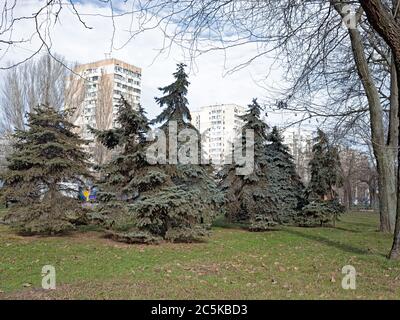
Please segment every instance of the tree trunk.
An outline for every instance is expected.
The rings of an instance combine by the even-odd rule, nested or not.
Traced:
[[[391,49],[393,54],[397,73],[397,75],[400,75],[400,24],[397,10],[398,0],[393,1],[394,8],[396,8],[395,15],[386,8],[380,0],[359,0],[367,16],[367,18],[373,28],[385,41]],[[389,257],[392,259],[396,259],[400,258],[400,196],[397,196],[397,211],[393,245]],[[400,134],[397,140],[397,195],[400,193],[400,152],[399,148],[400,144]],[[400,126],[400,111],[398,107],[398,122]],[[397,80],[398,92],[400,92],[400,81]]]
[[[345,206],[346,211],[349,211],[348,200],[348,194],[347,183],[345,183],[343,187],[344,194],[343,195],[343,202]]]
[[[380,226],[380,231],[385,232],[393,232],[394,228],[394,218],[396,214],[395,200],[396,196],[395,188],[396,182],[396,175],[394,174],[393,159],[393,148],[388,147],[385,140],[385,131],[383,123],[383,110],[378,89],[375,83],[370,70],[367,59],[365,55],[366,51],[359,31],[358,29],[349,29],[349,33],[355,64],[361,81],[367,97],[370,117],[371,135],[373,152],[377,163],[379,198]],[[341,3],[332,1],[335,10],[343,17],[344,3]]]
[[[388,190],[388,207],[390,223],[393,230],[396,223],[397,195],[396,162],[398,141],[399,137],[399,121],[398,117],[399,107],[399,91],[398,87],[399,85],[394,57],[392,54],[391,73],[391,86],[389,124],[387,144],[387,150],[389,177],[390,177],[387,188]]]
[[[377,199],[376,188],[375,180],[374,178],[370,178],[368,182],[369,194],[369,198],[370,208],[374,210],[376,209],[376,197]]]
[[[349,181],[348,192],[349,192],[348,205],[349,209],[351,209],[353,205],[353,190],[352,186],[351,181]]]
[[[343,188],[344,190],[344,203],[346,210],[346,211],[350,211],[352,204],[352,190],[350,178],[346,177]]]
[[[356,29],[350,29],[349,32],[356,66],[361,80],[367,96],[369,108],[373,152],[377,163],[379,194],[380,222],[380,231],[385,232],[393,232],[394,224],[390,225],[390,216],[395,216],[395,208],[391,199],[393,193],[391,187],[395,182],[395,176],[390,164],[392,159],[390,155],[390,150],[386,147],[383,120],[383,112],[378,91],[369,69],[365,54],[364,48],[359,31]]]
[[[390,259],[400,259],[400,148],[399,150],[400,142],[400,134],[398,137],[397,164],[397,213],[393,244],[389,256]],[[400,46],[399,49],[399,53],[396,58],[396,66],[397,74],[400,74]],[[399,130],[400,132],[400,108],[398,108]],[[400,93],[400,81],[398,81],[398,87]]]
[[[384,151],[380,150],[374,151],[377,163],[378,181],[378,186],[379,194],[378,192],[380,216],[380,231],[393,233],[395,224],[396,210],[396,176],[392,151],[388,148],[384,147]],[[379,146],[375,149],[381,149]]]
[[[398,77],[400,74],[400,42],[394,43],[392,40],[392,45],[388,44],[391,46],[393,52],[392,57],[393,62],[392,65],[391,102],[391,106],[393,106],[392,102],[396,104],[397,110],[391,108],[391,112],[390,117],[395,116],[396,110],[397,112],[397,127],[393,127],[392,131],[394,131],[393,137],[394,138],[397,133],[397,178],[397,212],[394,236],[393,244],[389,256],[390,259],[399,259],[400,255],[400,148],[400,86],[400,82]],[[393,0],[393,14],[397,29],[397,39],[399,39],[400,37],[399,31],[400,27],[400,21],[399,12],[396,11],[399,9],[400,1],[398,0]],[[397,91],[393,90],[397,88]]]
[[[45,79],[44,96],[43,103],[49,106],[50,104],[50,94],[51,86],[50,82],[51,68],[51,59],[50,55],[46,55],[46,73],[48,76],[46,80]]]

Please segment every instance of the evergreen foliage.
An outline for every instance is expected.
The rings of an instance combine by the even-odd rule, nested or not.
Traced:
[[[289,148],[283,143],[283,138],[275,126],[266,138],[269,143],[266,147],[266,152],[268,164],[267,176],[268,182],[268,186],[266,190],[268,201],[268,207],[274,218],[274,220],[280,224],[293,224],[297,222],[297,217],[305,202],[304,186],[297,173],[293,158],[289,152]]]
[[[13,136],[13,150],[8,159],[8,167],[0,179],[6,184],[2,190],[2,197],[4,201],[11,200],[15,203],[4,220],[22,233],[33,234],[56,234],[72,229],[77,221],[81,219],[84,213],[77,199],[75,186],[82,183],[82,179],[90,177],[88,170],[87,154],[80,147],[85,143],[77,134],[73,133],[74,125],[67,121],[67,112],[57,111],[48,105],[40,105],[33,108],[31,112],[27,114],[27,131],[17,130]]]
[[[322,130],[318,129],[317,136],[314,140],[313,150],[313,157],[310,163],[311,177],[307,192],[308,194],[308,203],[303,209],[298,223],[303,226],[321,226],[325,224],[334,224],[340,214],[344,212],[345,208],[338,201],[335,189],[342,185],[339,153],[337,147],[331,145],[327,136]]]
[[[102,144],[110,150],[114,150],[115,154],[109,162],[100,168],[100,176],[98,197],[99,203],[97,210],[99,214],[98,220],[103,223],[106,227],[111,227],[115,229],[126,228],[133,225],[132,219],[128,213],[128,207],[139,194],[143,187],[138,181],[140,172],[144,169],[148,167],[145,151],[146,139],[146,133],[150,128],[144,110],[141,106],[136,110],[121,96],[119,103],[116,121],[118,126],[108,130],[97,130],[91,127],[90,130]],[[151,180],[147,182],[147,187],[151,189],[153,181]]]
[[[305,227],[315,227],[329,225],[334,225],[339,216],[345,211],[345,207],[339,203],[338,199],[327,200],[315,199],[311,199],[309,203],[303,207],[303,209],[299,217],[299,225]]]
[[[242,150],[245,150],[246,139],[245,134],[246,130],[253,130],[254,134],[254,169],[250,174],[241,176],[237,175],[236,169],[243,164],[237,163],[231,164],[225,166],[219,175],[221,179],[220,186],[221,190],[225,192],[225,204],[227,217],[230,221],[239,222],[244,222],[249,224],[249,229],[253,231],[259,231],[268,230],[277,224],[273,219],[273,215],[270,209],[267,190],[268,186],[267,169],[268,171],[268,159],[266,153],[266,143],[267,139],[266,132],[268,127],[260,118],[262,109],[254,98],[246,114],[241,117],[244,122],[242,140]]]
[[[208,172],[208,167],[204,165],[179,163],[153,166],[153,170],[158,170],[163,177],[159,184],[158,189],[152,190],[133,206],[131,212],[135,215],[140,229],[148,231],[170,241],[191,241],[199,239],[206,235],[217,210],[218,204],[223,201],[223,196],[218,190],[215,182]],[[197,161],[201,161],[201,139],[200,134],[194,126],[190,123],[191,117],[188,107],[187,95],[189,83],[187,74],[184,69],[185,65],[181,63],[177,65],[177,71],[173,74],[175,81],[169,85],[158,89],[164,94],[155,100],[163,110],[159,116],[151,123],[163,123],[160,128],[165,133],[167,140],[166,156],[169,160],[169,144],[170,140],[169,129],[172,121],[176,122],[178,132],[188,129],[195,133],[197,146],[195,150],[188,149],[188,152],[197,150]],[[177,150],[181,149],[190,139],[183,141],[177,141]]]
[[[318,129],[317,136],[314,140],[314,144],[312,150],[313,156],[310,162],[311,177],[308,190],[312,198],[319,198],[323,200],[331,200],[336,198],[335,188],[340,187],[342,183],[339,154],[337,147],[331,145],[327,136],[322,130]]]
[[[165,105],[165,109],[152,121],[152,124],[167,122],[173,120],[178,121],[180,125],[187,127],[192,127],[190,124],[191,119],[191,115],[188,106],[188,101],[186,96],[188,92],[189,81],[188,80],[188,76],[185,71],[185,64],[181,63],[177,65],[177,69],[175,73],[173,73],[175,80],[173,83],[167,86],[158,89],[163,93],[163,96],[155,98],[156,101],[162,109]]]
[[[146,159],[146,150],[149,145],[142,134],[148,127],[147,120],[143,114],[143,110],[136,111],[129,107],[129,113],[136,114],[130,116],[124,115],[126,109],[121,109],[117,121],[121,125],[112,131],[95,133],[109,149],[124,145],[124,151],[104,168],[104,183],[108,185],[108,192],[102,192],[101,198],[103,202],[108,201],[107,205],[101,205],[111,211],[110,207],[114,208],[110,226],[109,236],[116,240],[131,243],[155,243],[161,240],[176,241],[194,241],[205,235],[215,213],[216,205],[222,200],[222,196],[218,191],[214,181],[207,173],[206,168],[196,164],[159,164],[151,165]],[[174,73],[175,83],[160,89],[164,95],[156,100],[159,105],[165,108],[162,112],[152,123],[158,123],[166,121],[161,127],[169,140],[169,133],[168,129],[170,121],[176,121],[178,131],[185,129],[191,129],[199,135],[197,131],[190,123],[190,114],[187,104],[187,88],[189,84],[184,69],[185,65],[179,63],[177,71]],[[178,149],[183,144],[188,141],[177,141]],[[119,213],[119,218],[114,218]],[[169,155],[167,150],[167,160]]]

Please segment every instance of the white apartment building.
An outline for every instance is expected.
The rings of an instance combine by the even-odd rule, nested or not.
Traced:
[[[309,163],[311,159],[312,155],[313,135],[314,132],[312,130],[308,130],[299,127],[287,129],[283,133],[284,143],[289,147],[291,155],[293,156],[296,167],[297,172],[304,183],[308,183],[310,179]]]
[[[134,107],[138,105],[140,101],[141,91],[141,69],[125,62],[112,58],[76,66],[74,70],[77,75],[73,75],[68,84],[67,92],[72,92],[67,99],[67,105],[75,108],[74,124],[80,128],[80,133],[84,139],[93,139],[93,137],[87,129],[88,125],[95,128],[102,129],[109,129],[116,126],[115,121],[118,101],[122,94]]]
[[[191,112],[192,116],[192,123],[199,131],[202,135],[203,139],[202,148],[203,156],[211,161],[214,165],[223,165],[227,156],[229,156],[232,151],[232,145],[244,122],[239,117],[244,114],[246,110],[244,107],[234,104],[221,104],[219,105],[203,106],[197,111]]]
[[[133,107],[137,107],[140,102],[141,90],[141,69],[135,66],[113,58],[111,58],[90,63],[79,65],[74,69],[75,74],[72,75],[67,84],[66,95],[66,108],[72,107],[75,110],[72,117],[73,123],[78,127],[77,131],[83,139],[92,141],[89,145],[85,147],[92,157],[92,161],[98,164],[102,164],[110,158],[111,152],[105,149],[100,143],[95,141],[94,136],[89,130],[88,126],[101,130],[110,129],[117,126],[116,121],[119,100],[122,95]]]

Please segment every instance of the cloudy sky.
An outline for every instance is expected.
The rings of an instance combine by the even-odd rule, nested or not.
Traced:
[[[113,23],[112,19],[92,14],[109,14],[109,7],[99,7],[99,1],[76,1],[76,8],[81,14],[82,19],[91,29],[85,28],[72,13],[72,9],[66,6],[61,13],[57,25],[49,25],[52,46],[51,51],[62,55],[68,60],[83,63],[90,62],[105,58],[105,53],[142,68],[142,103],[151,118],[160,111],[153,98],[159,95],[157,88],[171,83],[173,73],[178,62],[184,62],[188,63],[187,52],[177,46],[173,46],[167,51],[161,54],[159,49],[163,47],[164,36],[160,29],[149,30],[134,37],[124,46],[130,35],[129,30],[131,24],[135,25],[137,21],[130,16],[121,17],[114,20],[116,31],[114,37],[114,47],[110,48],[113,35]],[[265,57],[254,62],[250,66],[232,73],[227,72],[232,68],[246,61],[257,53],[257,48],[253,45],[234,48],[227,51],[215,51],[204,55],[196,59],[188,71],[190,76],[189,101],[191,111],[205,105],[228,103],[236,103],[244,106],[251,102],[252,97],[258,97],[260,102],[267,104],[274,100],[273,91],[280,88],[282,70],[277,63],[272,63],[271,57]],[[31,42],[14,46],[11,50],[0,50],[0,67],[11,61],[19,61],[32,54],[38,47],[40,42],[35,36]],[[44,2],[33,0],[20,0],[15,10],[15,16],[30,15]],[[33,21],[22,21],[15,27],[14,36],[26,37],[34,31]],[[280,124],[286,121],[289,115],[269,113],[268,122],[272,124]],[[129,4],[121,9],[130,9]],[[267,91],[265,87],[272,89]]]

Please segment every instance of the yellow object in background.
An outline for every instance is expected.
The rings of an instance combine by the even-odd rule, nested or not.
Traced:
[[[85,190],[84,189],[83,194],[86,199],[86,201],[90,201],[89,200],[90,191],[89,190]]]

